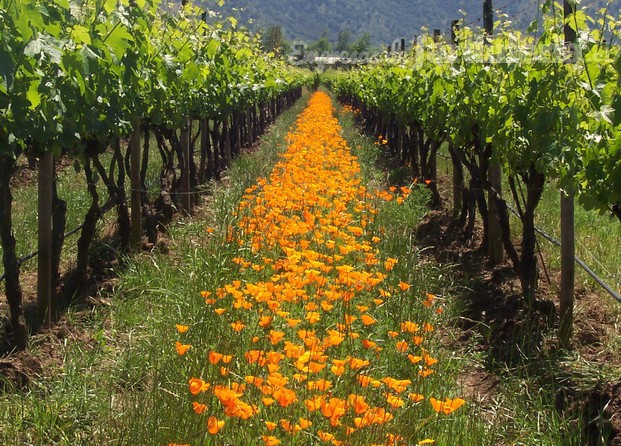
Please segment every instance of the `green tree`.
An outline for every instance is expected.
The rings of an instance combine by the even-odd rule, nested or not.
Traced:
[[[309,50],[314,51],[316,51],[320,53],[329,52],[332,48],[332,44],[328,39],[326,36],[323,36],[311,44],[309,46]]]
[[[351,32],[348,30],[340,30],[338,36],[338,38],[336,46],[336,51],[341,52],[346,51],[350,51],[351,43]]]
[[[286,52],[285,46],[285,42],[283,38],[282,28],[276,25],[270,27],[268,29],[263,37],[262,42],[263,49],[267,52],[271,52],[277,55],[281,55]]]
[[[370,48],[370,37],[369,33],[365,33],[359,38],[351,45],[351,51],[354,53],[359,53],[368,52]]]

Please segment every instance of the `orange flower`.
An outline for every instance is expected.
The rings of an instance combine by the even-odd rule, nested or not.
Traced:
[[[175,344],[176,350],[179,356],[183,356],[189,350],[191,346],[183,344],[178,341]]]
[[[281,407],[287,407],[296,402],[297,398],[296,393],[291,390],[283,387],[276,390],[273,394],[274,399],[276,400]]]
[[[372,349],[377,347],[377,344],[374,342],[367,339],[363,339],[362,342],[363,347],[366,349]]]
[[[234,331],[238,333],[242,331],[246,326],[243,322],[239,321],[235,322],[230,324],[230,325]]]
[[[362,387],[368,387],[368,386],[372,380],[370,376],[364,375],[359,375],[358,374],[357,379],[359,383]]]
[[[210,384],[200,379],[196,378],[191,378],[189,381],[189,385],[190,393],[193,395],[197,395],[200,393],[205,392],[209,389],[210,385]]]
[[[349,358],[349,364],[351,368],[355,370],[363,368],[367,366],[371,363],[367,360],[360,359],[356,358]]]
[[[385,395],[388,404],[394,408],[398,408],[402,407],[405,403],[402,399],[394,395],[387,393]]]
[[[401,323],[401,332],[406,332],[413,333],[419,331],[419,325],[410,321],[406,321],[406,322]]]
[[[322,431],[318,431],[317,434],[320,439],[325,442],[331,442],[335,440],[334,434],[333,436],[332,434]]]
[[[303,418],[299,418],[299,424],[302,429],[306,429],[312,426],[313,424],[310,420]]]
[[[356,414],[361,414],[367,411],[369,405],[365,401],[365,396],[352,394],[348,398],[348,403],[354,410]]]
[[[209,434],[214,435],[215,435],[224,427],[225,423],[224,421],[220,420],[219,420],[214,416],[209,417],[207,424]]]
[[[419,355],[413,355],[409,354],[408,357],[409,361],[413,364],[416,364],[422,361],[423,359],[423,357]]]
[[[407,291],[410,287],[410,285],[404,282],[400,281],[399,284],[400,289],[403,291]]]
[[[416,393],[410,393],[409,395],[408,393],[408,398],[414,402],[417,403],[423,400],[424,400],[425,397],[423,395]]]
[[[207,408],[208,407],[204,404],[196,402],[193,402],[192,405],[193,405],[193,409],[196,414],[201,415]]]
[[[419,370],[418,375],[424,378],[434,373],[434,371],[430,369],[426,368]]]
[[[328,390],[332,387],[332,382],[322,379],[315,381],[309,381],[307,384],[307,388],[312,391],[314,390],[318,390],[324,392]]]
[[[176,328],[179,333],[185,333],[189,330],[189,326],[185,325],[176,324]]]
[[[413,336],[412,339],[414,344],[418,346],[419,346],[423,343],[424,339],[423,337],[419,336]]]
[[[460,398],[452,399],[448,398],[444,401],[440,401],[433,398],[429,398],[429,401],[435,411],[439,413],[441,412],[448,415],[449,414],[456,410],[464,404],[466,401]]]
[[[398,260],[393,258],[387,258],[384,263],[384,268],[385,266],[386,271],[392,271],[394,267],[398,262]]]
[[[406,390],[407,386],[411,385],[411,381],[409,380],[399,380],[389,377],[385,377],[382,381],[384,384],[393,390],[398,393],[402,393]]]
[[[273,320],[273,316],[261,316],[259,320],[259,326],[263,328],[266,328],[270,326]]]
[[[408,349],[409,348],[409,344],[405,341],[400,341],[396,343],[396,347],[397,351],[401,353],[405,353]]]
[[[280,331],[276,331],[272,330],[268,336],[268,338],[273,346],[277,344],[284,338],[285,334],[284,332]]]
[[[223,354],[218,353],[214,351],[211,351],[208,356],[209,362],[214,365],[221,361]]]
[[[286,321],[288,326],[292,328],[293,328],[298,325],[302,322],[300,319],[287,319]]]
[[[423,305],[428,308],[432,306],[436,298],[436,296],[432,294],[428,293],[426,297],[423,301]]]
[[[364,325],[367,326],[375,324],[378,321],[371,316],[367,314],[363,314],[362,316],[361,314],[361,320]]]
[[[321,318],[321,316],[319,312],[310,312],[308,313],[307,314],[306,319],[310,324],[314,324],[318,322]]]
[[[338,398],[330,398],[329,402],[324,401],[321,406],[321,411],[324,417],[336,420],[344,415],[346,411],[346,401]]]
[[[308,411],[312,412],[321,409],[321,408],[324,403],[324,397],[322,396],[317,396],[317,397],[303,401]]]

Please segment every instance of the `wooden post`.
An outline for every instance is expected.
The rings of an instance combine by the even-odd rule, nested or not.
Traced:
[[[458,37],[457,35],[459,31],[460,27],[459,22],[460,24],[460,20],[453,20],[451,23],[451,41],[455,44],[459,43],[458,42]]]
[[[489,260],[492,265],[498,265],[503,263],[505,259],[504,254],[504,247],[502,241],[502,229],[498,218],[499,212],[498,208],[493,197],[493,193],[502,194],[502,177],[501,166],[497,160],[492,159],[489,164],[488,171],[488,177],[491,189],[488,193],[488,222],[489,226],[488,235],[488,254]]]
[[[439,42],[442,34],[440,29],[434,29],[434,42]]]
[[[486,35],[490,36],[493,34],[494,20],[494,16],[492,0],[484,0],[483,7],[483,15],[484,27]]]
[[[130,141],[130,176],[131,192],[130,196],[131,210],[131,244],[134,249],[140,249],[142,241],[142,214],[141,191],[142,187],[141,180],[141,158],[140,133],[141,120],[136,118],[132,122],[132,135]]]
[[[500,163],[496,160],[492,159],[489,164],[488,173],[488,177],[490,185],[490,190],[488,193],[488,224],[489,228],[488,235],[488,256],[489,260],[492,265],[498,265],[504,263],[504,249],[502,241],[502,229],[499,222],[498,216],[499,212],[492,195],[492,191],[500,195],[502,192],[502,175]],[[483,7],[483,13],[485,33],[488,37],[493,35],[494,18],[492,0],[484,0]]]
[[[43,153],[39,162],[38,191],[38,276],[37,291],[38,313],[40,321],[47,326],[51,326],[52,298],[52,255],[52,211],[53,189],[54,167],[54,155],[50,149]]]
[[[573,318],[574,302],[575,280],[575,244],[574,187],[570,184],[565,192],[561,192],[561,273],[560,296],[560,312],[559,339],[562,346],[568,348],[573,334]],[[576,37],[576,32],[567,23],[564,28],[565,38],[565,44],[574,44]],[[567,0],[564,0],[564,16],[567,18],[574,13],[574,5]],[[570,169],[570,175],[573,175],[573,169]]]
[[[181,204],[182,212],[186,215],[191,215],[191,189],[190,160],[191,120],[189,117],[181,130],[180,139],[182,150],[183,159],[181,177]]]

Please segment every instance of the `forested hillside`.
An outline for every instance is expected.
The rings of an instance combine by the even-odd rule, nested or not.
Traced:
[[[474,26],[481,22],[483,0],[454,0],[449,2],[440,0],[387,0],[382,2],[371,0],[322,0],[318,1],[296,0],[283,1],[279,0],[227,0],[223,7],[226,12],[234,15],[253,29],[264,28],[279,24],[283,29],[286,39],[312,41],[324,35],[331,41],[335,41],[340,30],[349,30],[354,38],[369,32],[372,44],[382,44],[389,43],[398,38],[412,39],[414,35],[420,34],[421,27],[439,28],[446,32],[450,27],[450,20],[462,18],[466,13],[466,22]],[[537,17],[538,6],[544,0],[495,0],[494,7],[501,12],[517,27],[525,29],[532,20]],[[610,11],[618,14],[621,4],[621,0],[611,1]],[[593,9],[605,4],[606,0],[596,0],[582,3],[587,4]]]

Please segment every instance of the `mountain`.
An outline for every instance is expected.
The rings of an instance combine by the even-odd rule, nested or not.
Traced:
[[[376,45],[390,43],[396,39],[405,38],[408,42],[426,26],[431,33],[436,28],[441,29],[443,33],[449,32],[451,20],[464,18],[466,23],[472,26],[482,26],[482,0],[385,0],[381,2],[374,0],[225,0],[222,13],[234,16],[253,30],[269,28],[274,25],[281,26],[287,39],[311,42],[324,35],[331,41],[336,41],[340,30],[349,30],[354,39],[366,33],[370,34],[372,43]],[[492,3],[499,12],[505,14],[515,27],[525,29],[538,14],[538,6],[543,0],[497,0]],[[600,5],[606,4],[606,0],[593,0],[581,3],[589,5],[592,12]],[[610,11],[616,15],[621,7],[621,0],[612,0]],[[215,2],[210,0],[209,4],[212,9]]]

